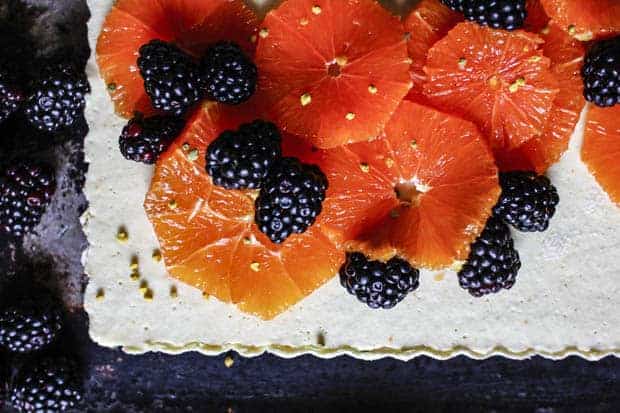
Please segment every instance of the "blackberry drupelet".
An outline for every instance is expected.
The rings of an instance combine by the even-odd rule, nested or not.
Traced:
[[[46,165],[41,165],[28,161],[23,161],[11,166],[5,171],[4,176],[0,177],[0,231],[15,238],[20,238],[27,233],[31,232],[40,221],[42,216],[50,202],[56,187],[54,171]]]
[[[85,95],[90,92],[90,87],[84,74],[71,65],[67,64],[54,64],[44,70],[40,79],[32,85],[31,92],[25,105],[25,115],[30,124],[39,130],[49,132],[56,132],[74,125],[82,114],[85,104]]]
[[[122,154],[126,159],[147,164],[152,164],[156,162],[158,158],[168,147],[181,132],[184,127],[185,122],[182,118],[169,116],[155,116],[144,118],[141,116],[136,116],[128,122],[119,138],[119,147]]]
[[[464,0],[459,2],[454,1],[448,6],[455,10],[462,11],[466,19],[477,23],[484,26],[488,26],[495,29],[515,30],[522,27],[527,16],[526,7],[526,0]]]
[[[251,123],[241,125],[238,131],[225,131],[208,146],[206,162],[207,173],[212,177],[214,183],[227,189],[258,189],[267,175],[271,167],[281,156],[281,136],[277,128],[274,124],[260,120],[256,120]]]
[[[197,65],[189,55],[176,46],[156,39],[151,41],[140,48],[137,63],[144,82],[146,92],[149,97],[154,108],[171,115],[181,116],[192,106],[198,102],[202,97],[201,87],[202,83]]]
[[[300,163],[296,158],[281,158],[271,169],[267,177],[264,181],[259,195],[255,202],[255,221],[259,229],[269,237],[272,242],[279,244],[285,241],[290,235],[303,233],[311,226],[322,211],[322,203],[325,199],[328,182],[326,177],[317,166]]]
[[[48,295],[38,294],[15,302],[0,311],[0,346],[13,353],[29,353],[39,351],[50,345],[57,337],[63,326],[63,315],[62,308],[59,302],[53,299]]]
[[[9,71],[0,65],[0,123],[1,123],[18,110],[25,98],[24,94],[16,79],[9,73]]]
[[[63,357],[35,359],[23,366],[16,378],[9,393],[9,401],[13,407],[22,412],[61,412],[76,408],[82,400],[82,383],[76,362]]]
[[[201,62],[201,73],[205,81],[205,91],[210,98],[221,103],[236,105],[248,100],[255,93],[257,82],[257,69],[255,65],[244,53],[238,45],[228,42],[220,42],[208,49]]]
[[[509,227],[497,217],[492,216],[487,222],[483,232],[472,245],[468,259],[458,274],[459,283],[462,288],[467,289],[472,296],[479,297],[492,293],[496,293],[503,289],[509,289],[514,285],[521,263],[519,255],[515,248]]]
[[[463,6],[466,1],[467,3],[467,0],[441,0],[442,3],[454,11],[463,12]]]
[[[558,192],[547,177],[533,172],[519,171],[500,173],[500,184],[502,188],[502,193],[498,202],[494,208],[494,215],[500,218],[506,223],[523,232],[542,232],[547,230],[551,219],[554,215],[559,201]]]
[[[587,100],[601,107],[610,107],[620,103],[620,36],[597,42],[588,52],[581,72],[584,84],[584,95]]]
[[[419,270],[415,269],[405,260],[395,257],[386,262],[372,261],[359,252],[347,253],[346,263],[339,269],[340,284],[352,295],[356,296],[359,301],[374,309],[380,308],[387,309],[392,308],[400,302],[411,292],[419,288]]]

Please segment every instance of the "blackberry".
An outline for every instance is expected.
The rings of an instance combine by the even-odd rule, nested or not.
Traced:
[[[606,40],[597,42],[586,54],[585,61],[581,72],[584,85],[584,95],[587,101],[595,103],[597,106],[606,107],[610,107],[620,103],[620,36]]]
[[[24,365],[16,377],[9,393],[9,400],[13,407],[21,412],[60,412],[76,408],[82,400],[82,383],[76,362],[64,357],[48,357],[41,359],[35,359]]]
[[[251,123],[241,125],[238,131],[225,131],[215,140],[209,146],[207,150],[207,171],[216,185],[229,189],[255,189],[260,188],[262,182],[266,177],[271,167],[281,156],[281,136],[277,128],[274,124],[260,120],[256,120]]]
[[[156,162],[158,158],[168,147],[180,133],[184,127],[185,123],[183,119],[178,117],[162,116],[155,116],[144,118],[141,116],[136,116],[128,122],[119,138],[119,147],[122,154],[126,159],[147,164],[152,164]]]
[[[405,260],[395,257],[386,262],[372,261],[360,253],[356,252],[347,254],[346,262],[340,269],[339,273],[341,285],[352,295],[356,296],[358,300],[375,309],[381,308],[390,309],[400,302],[411,292],[419,288],[419,270],[415,269]]]
[[[502,289],[509,289],[514,285],[521,263],[519,255],[515,248],[509,227],[497,217],[492,216],[487,222],[483,232],[472,245],[468,259],[458,274],[459,283],[461,287],[468,290],[470,294],[476,297],[498,292]]]
[[[322,203],[325,199],[328,182],[326,177],[317,166],[300,163],[296,158],[281,158],[271,169],[267,177],[264,181],[259,195],[255,203],[255,220],[259,229],[269,237],[272,242],[279,244],[285,241],[290,235],[303,233],[311,226],[322,211]]]
[[[12,353],[29,353],[38,351],[50,345],[57,337],[63,326],[63,315],[60,303],[44,294],[40,294],[32,296],[8,306],[0,311],[0,345]]]
[[[442,3],[454,11],[463,12],[463,4],[468,0],[441,0]]]
[[[31,92],[25,105],[25,115],[30,124],[40,131],[56,132],[74,125],[82,114],[85,104],[85,95],[90,92],[90,87],[84,74],[72,66],[65,64],[54,64],[44,70],[40,79],[32,85]]]
[[[554,216],[559,200],[558,192],[547,177],[532,172],[514,171],[500,174],[500,182],[502,189],[502,193],[498,202],[494,209],[494,214],[508,224],[523,232],[542,232],[548,229],[550,220]]]
[[[248,100],[255,93],[257,82],[257,69],[255,65],[244,53],[238,45],[228,42],[220,42],[208,49],[201,62],[201,72],[205,82],[205,89],[208,96],[215,101],[222,103],[236,105]]]
[[[27,161],[23,161],[9,167],[0,179],[0,231],[15,238],[20,238],[27,233],[31,232],[40,221],[42,216],[50,202],[56,187],[54,172],[50,167]]]
[[[522,27],[527,16],[526,7],[526,0],[442,0],[447,6],[457,11],[462,12],[467,20],[473,21],[481,25],[497,29],[514,30]]]
[[[15,79],[11,75],[7,69],[0,67],[0,124],[19,109],[25,97],[23,92]]]
[[[181,116],[202,98],[201,87],[202,82],[200,78],[198,67],[189,55],[176,46],[156,39],[151,41],[140,48],[137,63],[144,82],[146,92],[150,99],[154,108],[172,115]]]

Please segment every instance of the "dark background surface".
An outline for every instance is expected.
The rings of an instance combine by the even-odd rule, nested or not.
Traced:
[[[0,127],[0,165],[15,156],[27,155],[47,159],[56,166],[60,188],[37,233],[28,237],[21,246],[0,239],[0,288],[13,280],[33,275],[63,296],[68,307],[71,327],[61,345],[63,350],[77,353],[84,363],[86,402],[81,411],[105,412],[214,411],[341,411],[362,410],[424,412],[476,412],[480,411],[535,412],[620,412],[620,358],[609,357],[594,363],[575,357],[556,362],[537,357],[523,361],[513,361],[498,357],[479,362],[461,356],[448,361],[439,361],[422,356],[406,363],[389,359],[373,362],[365,362],[342,356],[332,360],[323,360],[308,356],[287,360],[269,355],[247,360],[232,353],[235,363],[230,369],[224,366],[224,356],[207,357],[192,353],[179,356],[156,354],[129,356],[119,351],[98,347],[88,339],[87,318],[81,307],[81,293],[85,284],[80,256],[86,244],[78,218],[87,205],[81,191],[85,169],[82,148],[87,127],[83,122],[73,131],[56,136],[39,134],[24,128],[22,123],[17,119]],[[20,60],[26,76],[37,71],[39,59],[60,55],[84,63],[88,55],[86,36],[87,8],[82,0],[0,0],[0,50],[5,56],[8,50]]]

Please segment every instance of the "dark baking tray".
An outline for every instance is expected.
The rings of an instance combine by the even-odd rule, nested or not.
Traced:
[[[79,354],[85,365],[86,403],[80,411],[106,412],[299,411],[347,411],[360,410],[426,412],[524,412],[620,412],[620,358],[609,357],[597,362],[588,362],[576,357],[554,362],[536,356],[524,362],[495,357],[480,362],[460,356],[444,362],[421,356],[407,363],[389,359],[367,362],[344,356],[328,361],[306,356],[288,360],[269,355],[246,360],[231,352],[235,362],[231,369],[224,366],[224,356],[208,357],[193,353],[176,356],[157,354],[130,357],[119,350],[100,348],[89,340],[87,330],[88,320],[81,307],[85,279],[79,256],[86,244],[78,218],[87,205],[81,191],[85,169],[82,147],[87,128],[83,122],[74,130],[61,136],[46,136],[24,129],[19,121],[0,127],[0,163],[24,153],[49,159],[57,166],[61,189],[37,234],[28,238],[22,247],[0,239],[0,286],[25,272],[35,273],[63,296],[70,311],[70,350]],[[22,55],[25,70],[32,69],[27,59],[58,55],[84,63],[88,53],[86,38],[87,8],[82,0],[0,0],[0,49],[18,48],[31,51]]]

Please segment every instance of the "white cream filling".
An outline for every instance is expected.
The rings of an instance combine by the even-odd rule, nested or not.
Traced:
[[[460,353],[480,358],[496,353],[518,358],[536,353],[555,358],[576,354],[593,359],[620,352],[620,212],[596,183],[580,160],[579,151],[583,134],[583,117],[573,137],[569,151],[548,173],[562,196],[560,206],[549,230],[541,234],[514,234],[524,264],[514,289],[476,300],[459,286],[454,272],[422,272],[420,288],[390,311],[370,310],[346,293],[335,278],[291,309],[270,321],[262,321],[214,298],[204,299],[200,291],[182,284],[167,275],[163,264],[150,258],[159,245],[142,207],[152,174],[152,168],[124,160],[118,149],[118,136],[125,121],[114,114],[111,102],[92,55],[87,68],[93,91],[89,97],[86,112],[91,131],[86,139],[86,157],[90,164],[85,191],[91,206],[82,219],[91,246],[84,256],[89,282],[85,296],[85,306],[90,318],[90,334],[94,341],[105,346],[121,346],[128,352],[164,351],[174,353],[193,350],[214,354],[234,348],[247,356],[269,351],[285,357],[306,353],[327,357],[343,354],[369,359],[390,356],[407,359],[423,353],[443,359]],[[105,16],[114,0],[88,0],[92,15],[89,27],[90,44],[93,51]],[[152,301],[145,300],[138,281],[130,279],[130,261],[138,256],[141,276],[153,293]],[[120,227],[127,229],[128,241],[122,245],[115,238]],[[174,285],[178,296],[174,299],[169,292]]]

